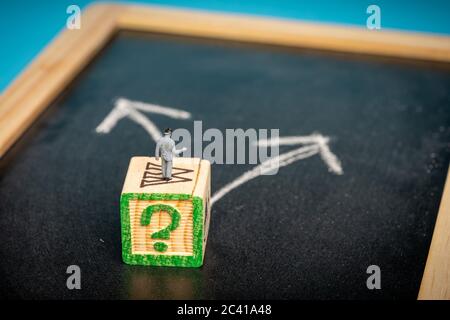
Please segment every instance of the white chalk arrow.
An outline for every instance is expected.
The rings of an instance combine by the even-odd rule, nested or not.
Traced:
[[[151,120],[140,111],[151,113],[160,114],[176,119],[187,119],[191,118],[191,114],[186,111],[169,107],[129,100],[124,98],[120,98],[115,101],[115,106],[103,121],[97,126],[96,131],[98,133],[109,133],[116,125],[118,121],[126,117],[141,125],[155,142],[162,136],[160,131]]]
[[[343,170],[339,159],[331,151],[328,145],[330,138],[319,134],[314,134],[306,136],[299,136],[281,137],[272,140],[259,140],[256,144],[261,147],[269,147],[277,144],[282,145],[303,145],[298,148],[269,159],[254,167],[223,187],[214,194],[211,199],[211,206],[232,190],[249,181],[257,177],[265,174],[277,168],[283,167],[300,160],[319,154],[327,166],[329,171],[339,175],[343,175]]]

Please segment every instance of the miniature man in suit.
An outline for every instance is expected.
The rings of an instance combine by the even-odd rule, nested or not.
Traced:
[[[159,161],[160,155],[162,159],[162,178],[167,181],[171,180],[173,160],[173,157],[187,150],[185,147],[179,150],[176,149],[174,140],[171,139],[172,130],[168,127],[164,132],[164,136],[160,138],[157,142],[156,146],[155,155],[156,160]]]

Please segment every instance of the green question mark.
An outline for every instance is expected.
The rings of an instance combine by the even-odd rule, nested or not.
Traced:
[[[180,213],[174,207],[167,205],[163,204],[149,205],[143,212],[141,218],[141,226],[147,226],[150,224],[151,218],[154,212],[162,211],[167,212],[170,216],[172,220],[169,226],[163,229],[152,234],[151,237],[153,239],[159,239],[168,240],[170,237],[170,232],[174,231],[179,225],[181,217]],[[162,242],[156,242],[154,245],[154,249],[159,252],[165,252],[169,246]]]

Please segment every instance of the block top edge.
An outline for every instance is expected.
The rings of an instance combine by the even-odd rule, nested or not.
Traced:
[[[176,157],[173,159],[172,180],[168,181],[163,181],[161,173],[161,158],[157,161],[155,157],[141,156],[133,156],[130,161],[124,185],[121,193],[159,193],[182,194],[189,194],[193,195],[198,183],[198,179],[205,179],[205,174],[201,172],[210,170],[210,161],[198,158]]]

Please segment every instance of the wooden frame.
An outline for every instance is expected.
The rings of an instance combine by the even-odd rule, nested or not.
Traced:
[[[117,31],[123,29],[238,41],[263,44],[375,55],[400,58],[450,63],[450,38],[443,36],[391,31],[373,31],[351,27],[305,23],[295,21],[209,13],[196,11],[166,9],[161,7],[111,4],[95,4],[83,11],[81,18],[81,30],[63,30],[7,89],[0,98],[0,158],[10,148],[45,109],[106,44]],[[449,174],[440,207],[418,299],[450,299],[450,172]]]

